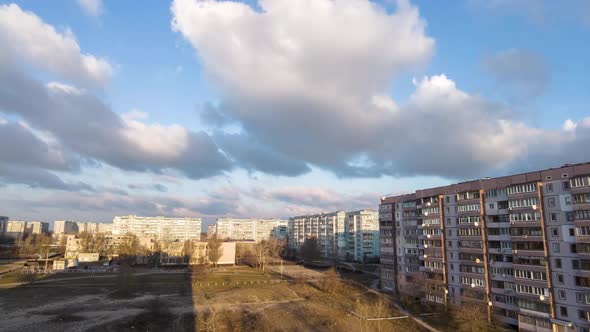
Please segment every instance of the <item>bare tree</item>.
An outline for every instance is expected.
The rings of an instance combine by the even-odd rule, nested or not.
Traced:
[[[474,304],[470,305],[465,305],[460,308],[455,314],[455,320],[458,326],[458,330],[462,332],[479,332],[490,331],[491,327],[488,323],[487,319],[487,315],[484,308],[479,305]]]
[[[91,233],[87,232],[81,232],[78,236],[80,240],[79,245],[79,251],[82,252],[93,252],[93,236]]]
[[[122,259],[126,260],[130,263],[134,262],[136,258],[140,251],[140,247],[139,242],[136,236],[132,234],[128,233],[123,239],[118,248],[118,253]]]
[[[223,249],[221,248],[222,244],[222,240],[218,239],[216,235],[215,235],[208,239],[207,256],[210,263],[217,267],[217,264],[223,253]]]

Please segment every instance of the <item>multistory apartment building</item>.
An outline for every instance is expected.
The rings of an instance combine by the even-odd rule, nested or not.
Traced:
[[[360,210],[358,211],[350,212],[346,213],[346,217],[347,245],[348,252],[352,259],[353,260],[359,262],[365,262],[372,259],[378,259],[380,255],[379,242],[379,223],[378,212],[370,210]]]
[[[289,231],[288,248],[295,251],[299,251],[306,239],[313,237],[317,239],[321,255],[326,258],[335,258],[342,259],[346,258],[347,248],[346,215],[345,211],[336,211],[338,212],[316,214],[312,215],[297,216],[289,218]]]
[[[249,240],[257,242],[270,239],[282,240],[287,238],[287,227],[288,221],[279,219],[247,219],[225,218],[218,218],[215,227],[215,233],[218,238],[226,240]]]
[[[201,230],[201,218],[179,218],[157,217],[143,217],[131,215],[132,216],[118,216],[113,219],[113,229],[112,233],[115,235],[124,235],[130,233],[140,237],[145,237],[169,241],[200,240]]]
[[[9,237],[16,238],[20,238],[26,233],[27,229],[27,223],[26,221],[16,220],[10,220],[6,222],[6,228],[5,235]]]
[[[45,222],[36,221],[32,221],[30,222],[26,222],[26,233],[31,234],[35,234],[48,233],[49,231],[49,224]]]
[[[289,232],[288,248],[298,252],[307,238],[315,237],[322,256],[326,258],[346,259],[355,260],[361,262],[366,259],[379,257],[379,232],[378,213],[370,210],[361,210],[352,212],[339,211],[335,212],[291,217],[289,221]]]
[[[56,220],[58,221],[54,221],[53,232],[54,235],[73,234],[77,234],[78,232],[78,226],[76,222],[65,220]]]
[[[516,175],[471,181],[442,187],[418,190],[414,194],[382,198],[380,207],[381,273],[383,289],[421,296],[425,300],[451,306],[479,304],[487,308],[488,318],[529,331],[566,331],[589,332],[590,325],[590,162]]]

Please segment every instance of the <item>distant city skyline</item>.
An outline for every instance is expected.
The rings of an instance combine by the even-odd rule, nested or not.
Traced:
[[[46,1],[20,0],[0,5],[0,120],[0,214],[16,219],[50,222],[63,219],[108,221],[127,214],[202,218],[204,226],[221,217],[244,218],[278,218],[340,210],[377,209],[380,197],[475,179],[537,170],[590,160],[590,77],[586,61],[590,56],[590,6],[587,1],[571,0],[565,4],[544,0],[534,2],[468,0],[447,2],[393,0],[269,0],[225,1],[183,0],[150,2],[139,9],[134,3],[115,1]]]

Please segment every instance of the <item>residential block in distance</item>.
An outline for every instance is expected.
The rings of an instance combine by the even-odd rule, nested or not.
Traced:
[[[200,240],[201,232],[201,218],[189,218],[153,217],[144,217],[132,215],[128,216],[118,216],[114,218],[112,234],[116,235],[124,235],[130,233],[140,237],[144,237],[153,238],[157,240],[175,241],[192,240]]]
[[[378,212],[370,210],[361,210],[352,212],[338,211],[334,212],[290,217],[289,222],[289,234],[288,249],[298,252],[307,238],[316,237],[322,257],[331,259],[352,260],[363,262],[369,259],[377,259],[380,253],[379,248],[379,231]]]

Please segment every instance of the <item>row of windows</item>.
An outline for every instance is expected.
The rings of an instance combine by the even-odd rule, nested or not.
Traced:
[[[426,228],[422,230],[422,231],[424,235],[441,235],[441,229],[439,228],[433,229],[435,228]]]
[[[486,191],[485,193],[485,197],[494,197],[506,195],[506,193],[507,193],[505,188],[501,188],[503,189],[491,189]]]
[[[463,217],[459,217],[456,221],[460,224],[469,224],[477,222],[479,223],[481,220],[481,216],[467,216]]]
[[[583,194],[579,194],[573,195],[573,200],[574,204],[581,204],[590,203],[590,193],[587,193]]]
[[[515,264],[527,265],[540,266],[544,266],[546,265],[546,261],[544,257],[528,256],[520,256],[520,255],[514,257],[513,262]]]
[[[570,186],[573,188],[585,187],[590,186],[590,176],[583,176],[585,177],[580,177],[574,178],[570,180]]]
[[[507,191],[508,195],[524,193],[528,193],[537,191],[537,184],[535,183],[530,183],[528,184],[524,184],[511,186],[507,188]]]
[[[480,266],[466,265],[462,265],[460,266],[460,270],[461,272],[470,273],[476,273],[481,274],[485,273],[485,271],[484,267]]]
[[[434,207],[423,208],[422,211],[423,215],[426,215],[424,216],[431,214],[438,214],[440,211],[438,206]]]
[[[574,212],[574,220],[590,220],[590,210],[579,210]]]
[[[519,293],[523,293],[536,295],[540,296],[541,295],[545,296],[549,296],[549,291],[547,288],[537,287],[526,285],[516,284],[515,287],[515,291]]]
[[[467,285],[469,285],[473,287],[485,287],[485,281],[482,279],[467,277],[463,277],[465,276],[461,277],[461,283]]]
[[[548,313],[550,312],[550,308],[549,304],[545,303],[542,303],[525,299],[520,299],[520,297],[517,301],[518,307],[525,309],[527,309],[541,312]]]
[[[501,228],[490,228],[487,230],[487,234],[492,236],[503,235],[509,235],[511,234],[510,229],[511,228],[505,227]]]
[[[542,228],[540,227],[525,227],[521,228],[512,228],[510,233],[514,236],[542,236]]]
[[[512,208],[530,207],[539,205],[538,204],[538,200],[535,196],[535,198],[528,198],[517,200],[510,200],[509,203],[509,207]]]
[[[440,219],[438,218],[434,218],[432,219],[424,219],[422,223],[424,225],[440,225]]]
[[[443,268],[443,264],[442,262],[430,261],[425,261],[424,266],[428,268],[434,268],[441,269]]]
[[[481,236],[481,228],[462,228],[458,230],[458,235],[461,236]]]
[[[466,205],[459,205],[458,208],[458,212],[475,212],[480,211],[480,205],[478,204],[470,204]]]
[[[459,241],[459,247],[464,248],[475,248],[479,249],[483,248],[482,241]]]
[[[490,267],[490,272],[491,274],[502,275],[513,275],[514,273],[514,272],[512,268],[502,267]]]
[[[590,235],[590,226],[585,226],[581,227],[577,227],[576,229],[576,232],[578,236],[586,236]]]
[[[546,281],[547,277],[546,272],[538,272],[526,270],[514,270],[514,277],[518,279],[524,279],[537,280]]]
[[[472,199],[476,199],[480,198],[480,193],[477,191],[473,192],[466,192],[457,194],[457,201]]]
[[[509,216],[511,222],[528,221],[535,221],[540,220],[540,213],[538,212],[524,212],[522,213],[518,213],[510,214],[510,218]]]

